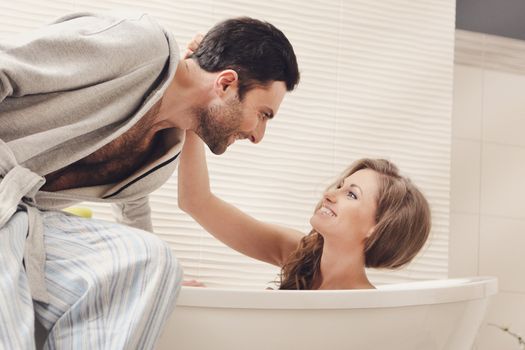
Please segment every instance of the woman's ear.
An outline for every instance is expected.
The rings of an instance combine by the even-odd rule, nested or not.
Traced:
[[[238,75],[236,71],[231,69],[227,69],[219,72],[215,80],[214,89],[219,97],[224,97],[233,93],[237,94],[238,84]]]
[[[374,233],[376,229],[376,228],[375,224],[372,228],[371,227],[367,233],[366,232],[365,239],[369,239]]]

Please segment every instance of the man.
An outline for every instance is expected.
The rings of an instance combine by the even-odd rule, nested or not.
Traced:
[[[0,44],[0,280],[2,284],[0,304],[0,348],[24,349],[33,347],[33,311],[49,333],[46,345],[50,348],[125,349],[152,349],[179,291],[182,272],[164,242],[135,228],[148,231],[152,229],[147,195],[162,185],[173,174],[186,130],[194,130],[217,155],[238,139],[248,139],[255,144],[263,138],[267,121],[276,113],[286,92],[293,90],[299,79],[296,59],[291,45],[282,33],[270,24],[247,18],[228,20],[213,27],[191,56],[181,61],[174,38],[146,14],[121,15],[80,13],[64,17],[38,31],[17,37],[10,43]],[[127,226],[77,218],[59,212],[46,210],[63,208],[79,201],[101,201],[113,203],[118,222]]]

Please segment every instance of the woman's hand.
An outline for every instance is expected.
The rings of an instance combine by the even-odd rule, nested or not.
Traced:
[[[187,58],[194,53],[194,52],[198,47],[202,40],[204,36],[204,35],[200,33],[196,35],[192,38],[192,39],[188,44],[186,48],[186,52],[185,53],[184,58]]]

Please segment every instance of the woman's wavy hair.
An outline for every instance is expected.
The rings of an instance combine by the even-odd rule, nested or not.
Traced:
[[[359,159],[345,170],[335,182],[327,188],[331,189],[342,183],[348,176],[362,169],[371,169],[379,174],[379,187],[375,219],[376,223],[372,235],[365,240],[365,266],[372,268],[382,268],[397,269],[409,263],[417,254],[428,239],[431,226],[431,214],[429,204],[418,188],[407,178],[400,175],[397,167],[386,159]],[[310,233],[302,238],[297,248],[289,257],[281,269],[279,289],[313,289],[320,276],[320,263],[323,250],[323,236],[313,229]],[[315,212],[321,207],[322,199],[316,207]]]

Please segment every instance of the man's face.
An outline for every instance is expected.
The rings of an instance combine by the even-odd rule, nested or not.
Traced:
[[[256,87],[248,91],[244,96],[243,101],[239,101],[237,93],[220,102],[203,109],[197,111],[199,123],[196,132],[199,136],[208,146],[214,154],[221,154],[225,152],[228,146],[232,144],[239,139],[248,139],[254,143],[260,142],[264,136],[267,121],[272,118],[277,112],[286,92],[286,87],[283,81],[275,81],[264,87]]]

